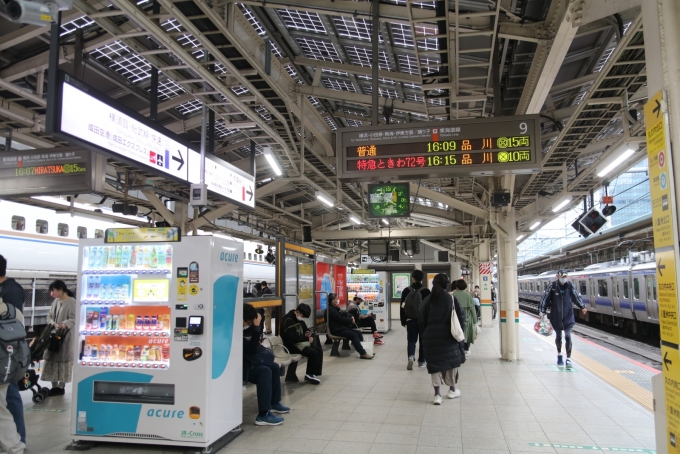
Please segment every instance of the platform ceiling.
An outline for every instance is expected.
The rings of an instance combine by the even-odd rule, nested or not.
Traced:
[[[158,123],[196,143],[200,141],[201,109],[204,102],[216,115],[214,154],[247,170],[252,141],[256,142],[258,192],[255,212],[224,207],[207,217],[223,231],[245,238],[271,238],[278,234],[300,240],[302,224],[314,227],[315,246],[356,260],[365,231],[377,231],[381,223],[365,218],[362,184],[340,182],[336,177],[335,130],[371,124],[372,1],[295,0],[261,1],[143,0],[74,0],[74,8],[62,14],[60,68],[73,73],[76,49],[83,48],[82,80],[129,107],[148,116],[153,67],[159,71]],[[419,184],[439,195],[430,197],[418,195],[411,218],[391,222],[395,236],[423,238],[454,250],[464,259],[481,239],[494,236],[486,219],[476,216],[474,208],[489,209],[490,191],[503,188],[510,190],[520,232],[530,232],[529,225],[553,218],[552,207],[568,193],[578,205],[581,196],[603,185],[596,173],[599,163],[622,148],[631,137],[638,152],[609,179],[644,157],[642,105],[647,97],[642,18],[638,0],[462,0],[426,1],[382,0],[379,6],[380,122],[384,123],[383,106],[393,106],[392,124],[540,113],[542,121],[543,172],[532,176],[422,179]],[[0,25],[0,136],[11,128],[15,147],[49,148],[69,145],[44,134],[50,28],[14,24],[1,12]],[[136,187],[156,193],[162,200],[187,200],[187,190],[110,160],[109,183],[104,194],[80,195],[77,200],[108,206],[128,191],[128,199],[142,206],[140,223],[159,218],[158,211]],[[260,154],[269,145],[283,167],[284,175],[276,179]],[[317,189],[334,195],[339,203],[330,210],[314,199]],[[272,62],[271,76],[264,72],[266,45],[271,42]],[[364,218],[365,224],[357,227],[347,219],[352,212]],[[48,202],[23,197],[23,202],[64,209]],[[300,156],[302,125],[304,129],[304,161]],[[440,228],[451,228],[445,239]],[[216,228],[203,221],[201,229]],[[345,230],[361,229],[349,236]]]

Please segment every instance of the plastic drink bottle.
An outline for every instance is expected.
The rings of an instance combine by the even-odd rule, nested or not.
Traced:
[[[131,268],[136,266],[136,252],[137,248],[134,246],[132,246],[130,252],[130,266]]]
[[[136,321],[135,328],[137,330],[143,330],[144,324],[143,316],[139,315],[136,317]]]
[[[137,345],[135,345],[134,348],[134,360],[136,361],[140,361],[141,359],[141,354],[142,350],[141,346]]]
[[[117,246],[115,249],[115,266],[116,268],[120,268],[121,267],[122,257],[122,248],[121,246]]]
[[[127,325],[127,316],[124,314],[123,314],[119,316],[118,323],[118,329],[121,330],[125,330]]]
[[[89,358],[91,355],[91,344],[88,342],[86,342],[83,353],[83,357],[85,358]]]
[[[134,346],[130,345],[128,345],[126,349],[126,355],[125,357],[126,361],[134,361]]]
[[[150,328],[151,330],[155,330],[158,328],[157,317],[156,315],[152,315],[151,318],[150,324]]]
[[[113,344],[111,348],[110,357],[111,359],[115,360],[118,358],[119,354],[119,347],[117,344]]]
[[[157,267],[164,268],[166,265],[166,251],[164,246],[158,246],[157,249]]]
[[[97,359],[98,357],[98,345],[96,344],[92,344],[91,346],[90,353],[90,357],[93,359]]]
[[[112,320],[112,325],[111,329],[114,330],[119,330],[120,323],[120,319],[119,315],[113,315]]]
[[[161,351],[162,351],[162,359],[164,362],[168,362],[170,358],[170,345],[168,344],[163,344]]]
[[[92,325],[93,311],[90,307],[86,311],[86,329],[90,329]]]
[[[93,310],[92,319],[92,321],[90,327],[92,329],[99,329],[99,311],[97,310]]]
[[[134,314],[128,314],[127,319],[127,330],[132,330],[136,329],[135,325],[135,321],[136,319]]]
[[[122,254],[121,267],[123,268],[127,268],[129,267],[130,255],[130,247],[125,245],[122,249]]]
[[[149,330],[151,325],[150,317],[148,316],[144,316],[144,323],[143,330]]]
[[[166,266],[167,268],[171,268],[172,262],[173,253],[173,249],[171,245],[169,245],[166,250],[165,256],[166,258]]]
[[[112,330],[113,320],[113,316],[110,314],[109,313],[106,317],[106,321],[105,328],[107,330]]]
[[[105,329],[106,327],[106,320],[108,313],[108,308],[104,307],[102,307],[99,314],[100,326],[99,324],[100,329]]]
[[[109,256],[108,263],[108,268],[114,268],[115,266],[115,247],[107,247],[108,251],[108,258]]]
[[[158,266],[158,256],[155,245],[154,247],[153,245],[151,248],[151,264],[150,262],[151,268],[157,268]]]
[[[89,278],[87,287],[86,296],[87,298],[91,298],[92,297],[93,287],[94,287],[92,278]]]

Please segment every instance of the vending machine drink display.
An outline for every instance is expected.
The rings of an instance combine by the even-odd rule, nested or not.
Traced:
[[[371,270],[361,269],[355,269],[352,274],[347,274],[347,282],[348,300],[351,301],[356,295],[364,300],[360,305],[362,313],[372,316],[376,323],[376,327],[379,332],[387,332],[391,329],[389,297],[387,274],[386,272],[375,272]]]
[[[104,239],[80,240],[78,312],[76,322],[78,333],[73,383],[72,434],[76,440],[127,442],[208,447],[242,423],[242,315],[243,243],[210,236],[188,237],[166,234],[165,229],[109,229]]]

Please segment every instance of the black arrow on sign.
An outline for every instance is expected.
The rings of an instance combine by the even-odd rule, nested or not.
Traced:
[[[175,161],[179,163],[179,167],[177,168],[178,172],[183,166],[185,162],[182,155],[180,150],[177,150],[179,155],[179,159],[177,156],[173,155],[172,157],[173,161]]]
[[[661,105],[658,99],[656,100],[655,101],[656,105],[653,110],[653,113],[656,113],[656,118],[658,118],[661,110]]]
[[[250,196],[249,201],[252,201],[253,197],[253,193],[252,188],[250,185],[248,190],[246,190],[246,194]]]
[[[668,352],[666,351],[664,355],[663,361],[665,366],[668,371],[669,369],[668,364],[672,365],[672,361],[668,359],[667,358]]]
[[[661,260],[660,258],[657,267],[658,270],[661,277],[663,277],[663,276],[662,269],[663,271],[666,267],[665,265],[661,265]]]

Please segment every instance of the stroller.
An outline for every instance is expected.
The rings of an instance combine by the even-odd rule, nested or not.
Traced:
[[[33,393],[32,401],[37,404],[43,403],[47,397],[50,389],[45,387],[40,387],[38,383],[39,377],[35,370],[35,365],[41,361],[45,352],[50,344],[52,330],[52,326],[48,325],[43,331],[39,337],[35,338],[30,342],[29,347],[31,351],[31,365],[24,375],[24,378],[17,383],[20,391],[29,390]]]

